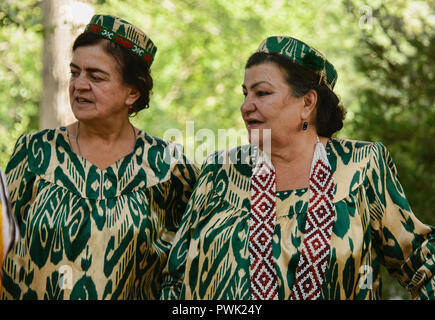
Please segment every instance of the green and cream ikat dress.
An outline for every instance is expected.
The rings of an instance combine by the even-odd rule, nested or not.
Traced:
[[[330,139],[327,144],[326,151],[336,185],[334,197],[335,217],[330,246],[330,252],[320,299],[381,299],[381,265],[385,265],[390,273],[398,279],[401,284],[411,291],[413,298],[434,299],[435,279],[435,230],[419,221],[412,212],[398,179],[396,168],[387,150],[382,144],[339,139]],[[249,146],[242,146],[228,151],[218,152],[208,158],[204,164],[172,247],[164,273],[162,299],[250,299],[249,240],[249,230],[252,164]],[[277,192],[276,223],[273,240],[273,256],[278,278],[279,299],[290,299],[302,245],[310,191],[306,188]]]
[[[21,237],[17,246],[7,256],[3,266],[3,288],[1,296],[5,299],[154,299],[159,297],[161,290],[161,272],[165,265],[171,244],[198,175],[198,169],[186,159],[179,146],[151,136],[142,131],[138,134],[133,152],[102,171],[85,159],[72,152],[65,126],[20,137],[7,167],[6,172],[13,211],[18,221]]]

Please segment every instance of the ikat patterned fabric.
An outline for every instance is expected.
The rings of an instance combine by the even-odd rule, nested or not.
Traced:
[[[413,298],[435,299],[435,229],[419,221],[413,213],[398,179],[397,170],[387,149],[380,143],[366,142],[332,138],[327,145],[326,150],[336,186],[334,194],[335,215],[331,238],[331,245],[320,299],[381,299],[381,265],[385,266],[392,275],[411,292]],[[249,220],[250,216],[252,163],[250,146],[243,146],[231,150],[217,152],[209,157],[203,166],[175,239],[164,273],[163,289],[161,299],[251,299],[251,282],[249,274]],[[278,278],[278,299],[290,299],[301,251],[308,207],[309,193],[308,188],[277,192],[276,222],[273,241],[273,255]]]
[[[322,80],[332,91],[338,78],[338,75],[334,67],[318,50],[295,38],[284,36],[270,36],[262,42],[256,52],[264,52],[269,53],[271,52],[278,53],[288,58],[295,63],[319,73]]]
[[[20,137],[6,169],[6,173],[13,210],[22,234],[18,244],[7,256],[3,266],[4,281],[1,296],[6,299],[154,299],[160,296],[161,275],[174,236],[198,175],[198,169],[187,161],[179,146],[151,136],[142,131],[138,134],[134,151],[102,171],[83,158],[72,152],[65,126]]]

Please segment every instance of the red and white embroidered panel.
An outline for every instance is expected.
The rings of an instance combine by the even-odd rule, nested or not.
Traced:
[[[264,161],[254,168],[252,176],[251,197],[250,234],[249,244],[250,256],[250,264],[251,292],[253,300],[273,300],[278,298],[278,284],[276,271],[273,260],[272,247],[276,216],[276,194],[275,171],[273,166]]]
[[[296,274],[295,282],[292,291],[291,300],[314,300],[320,297],[323,280],[329,256],[330,246],[330,242],[335,213],[335,207],[333,201],[335,183],[334,182],[331,169],[327,159],[325,149],[318,143],[314,157],[311,170],[309,185],[310,196],[307,217],[305,227],[303,244]]]

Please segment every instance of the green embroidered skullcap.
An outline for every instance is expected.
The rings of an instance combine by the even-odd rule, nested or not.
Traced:
[[[108,15],[94,15],[89,23],[86,27],[84,32],[92,32],[98,34],[123,47],[131,51],[140,57],[144,59],[148,66],[151,66],[155,56],[157,48],[150,38],[141,30],[123,19]]]
[[[336,82],[338,75],[333,65],[317,50],[301,41],[291,37],[279,36],[273,36],[267,38],[262,42],[256,52],[278,53],[290,59],[295,63],[312,70],[316,71],[320,76],[320,81],[322,81],[332,90]]]

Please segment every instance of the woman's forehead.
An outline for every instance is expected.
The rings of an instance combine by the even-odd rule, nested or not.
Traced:
[[[107,72],[112,72],[117,71],[117,66],[118,62],[116,60],[113,56],[106,52],[102,44],[93,44],[95,45],[80,46],[74,50],[71,63],[77,65],[81,68],[94,68],[101,69]]]
[[[271,62],[267,62],[256,65],[250,67],[245,70],[244,85],[249,86],[259,82],[266,82],[272,85],[283,85],[283,84],[287,85],[283,71],[277,64]]]

